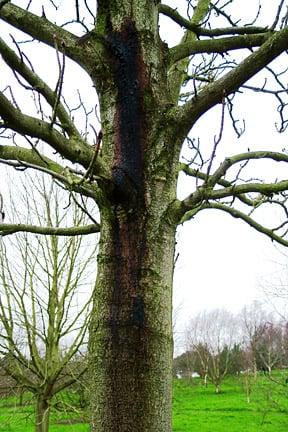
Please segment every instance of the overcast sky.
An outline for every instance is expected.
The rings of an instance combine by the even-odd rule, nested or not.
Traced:
[[[261,296],[261,284],[270,280],[277,280],[279,273],[279,263],[285,262],[285,257],[272,242],[241,222],[219,212],[210,210],[199,214],[191,221],[179,228],[177,236],[177,249],[179,256],[176,265],[174,289],[175,305],[181,305],[181,314],[178,320],[179,332],[191,314],[205,308],[224,307],[233,311],[239,310],[246,304]],[[276,105],[271,98],[251,93],[240,98],[236,113],[239,120],[245,118],[247,132],[238,140],[227,117],[225,117],[225,131],[217,159],[219,161],[226,155],[230,155],[251,149],[282,149],[287,143],[287,133],[280,135],[276,132],[275,124],[277,120]],[[194,138],[199,137],[202,145],[212,146],[214,136],[218,134],[222,108],[217,107],[202,118],[192,132]],[[80,84],[86,80],[87,85],[80,88],[84,99],[89,101],[91,90],[91,84],[88,78],[79,79],[79,70],[69,62],[64,82],[66,88],[72,87],[68,97],[76,96],[75,81]],[[55,84],[58,76],[51,76],[50,69],[47,77],[47,65],[50,61],[50,55],[54,56],[54,64],[57,65],[55,56],[51,50],[39,49],[34,65],[41,76],[45,77]],[[165,18],[162,34],[166,34],[165,39],[171,44],[179,38],[178,27]],[[182,179],[179,186],[179,196],[184,197],[191,191],[189,183]],[[245,3],[252,11],[256,9],[257,1],[241,0],[241,11]],[[277,174],[277,169],[270,173],[270,168],[267,164],[262,167],[273,180]],[[264,219],[278,217],[271,208],[268,215],[263,215]],[[264,11],[269,2],[271,12],[271,2],[263,0]],[[1,174],[4,175],[4,166],[0,165]],[[94,106],[95,100],[90,100],[90,106]],[[5,187],[2,181],[1,190],[5,192]],[[176,1],[168,1],[169,5],[174,5]],[[4,28],[7,32],[7,27],[3,25],[1,35]],[[69,4],[63,0],[61,5]],[[182,5],[180,0],[177,4]]]
[[[226,308],[234,312],[238,311],[245,305],[256,299],[266,300],[262,289],[270,283],[277,284],[278,279],[283,278],[283,265],[286,261],[286,249],[274,243],[268,238],[255,231],[243,222],[228,215],[212,210],[207,210],[199,214],[191,221],[179,228],[177,237],[179,257],[177,261],[174,282],[174,304],[181,307],[178,329],[180,332],[191,315],[203,309]],[[266,104],[261,103],[259,98],[252,94],[242,100],[242,114],[246,119],[246,133],[239,139],[235,138],[228,121],[221,146],[226,149],[226,156],[244,151],[247,147],[279,150],[287,144],[287,133],[279,135],[275,130],[276,112],[272,112],[272,100]],[[213,133],[217,135],[217,113],[217,109],[202,118],[197,128],[201,141],[207,141],[213,142]],[[263,212],[263,220],[269,224],[270,217],[276,220],[278,216],[275,209],[271,208]],[[189,186],[182,184],[180,191],[181,195],[186,193]],[[268,170],[267,177],[269,177],[270,167],[268,163],[262,170]],[[207,124],[215,128],[215,133],[210,126],[207,130]],[[276,173],[282,167],[276,168]]]
[[[270,284],[277,284],[280,280],[285,283],[285,268],[286,262],[286,249],[274,243],[242,222],[220,212],[209,210],[199,214],[191,221],[179,228],[177,238],[179,256],[177,260],[174,281],[174,304],[181,310],[177,315],[178,331],[182,331],[191,315],[203,309],[225,308],[236,313],[245,305],[256,299],[268,300],[262,290]],[[227,115],[225,117],[225,132],[218,153],[218,161],[223,160],[223,157],[243,152],[248,149],[253,150],[268,149],[280,152],[287,144],[287,131],[280,135],[276,130],[275,124],[279,121],[275,100],[269,96],[246,92],[242,97],[238,98],[235,113],[240,125],[245,118],[245,132],[240,139],[236,137]],[[202,145],[213,145],[213,138],[219,134],[221,107],[218,106],[202,117],[191,133],[193,138],[199,137]],[[260,18],[261,25],[271,24],[279,1],[268,2],[263,0]],[[273,166],[270,162],[262,165],[260,171],[270,181],[274,181],[276,177],[283,177],[283,166]],[[235,5],[242,14],[244,10],[254,16],[258,6],[258,1],[236,0]],[[165,35],[165,40],[172,45],[178,27],[165,19],[170,29]],[[268,209],[261,217],[269,224],[271,218],[277,220],[278,216],[275,209]],[[184,197],[189,191],[189,183],[181,180],[178,194]],[[175,7],[175,1],[171,0],[166,3]],[[263,76],[259,75],[259,83],[263,84]],[[176,5],[185,5],[180,1]]]

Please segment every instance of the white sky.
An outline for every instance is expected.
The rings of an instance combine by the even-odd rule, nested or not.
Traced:
[[[266,300],[262,288],[271,282],[276,284],[283,274],[283,265],[286,261],[286,250],[240,221],[220,212],[209,210],[199,214],[191,221],[179,228],[177,238],[179,256],[177,261],[174,278],[174,305],[177,309],[176,326],[180,334],[191,315],[204,309],[225,308],[237,313],[246,304],[260,298]],[[239,140],[234,134],[227,114],[225,118],[225,132],[219,150],[220,155],[219,160],[226,156],[243,152],[249,148],[253,150],[268,149],[278,151],[287,146],[287,132],[280,134],[276,132],[275,124],[278,120],[275,101],[271,97],[247,92],[242,98],[238,98],[236,106],[236,116],[241,126],[241,120],[245,119],[245,133]],[[201,118],[192,132],[193,137],[199,137],[202,144],[212,146],[214,135],[218,136],[222,109],[218,106]],[[270,1],[263,0],[260,21],[261,26],[273,22],[276,8],[279,4],[278,0]],[[244,11],[251,14],[250,19],[254,16],[259,2],[248,0],[234,0],[235,6],[238,10],[238,17],[242,17]],[[273,181],[284,169],[278,165],[272,172],[270,161],[263,168],[266,177]],[[165,21],[169,26],[169,32],[164,35],[169,45],[173,43],[175,32],[179,28],[166,18]],[[183,181],[179,192],[182,197],[189,193],[188,182]],[[263,215],[263,219],[277,218],[276,212],[270,208],[269,213]],[[179,341],[176,349],[181,350],[186,348]],[[183,0],[176,3],[183,12]],[[175,1],[167,0],[170,6],[175,7]]]
[[[179,305],[181,312],[177,314],[177,328],[180,333],[192,314],[204,309],[223,308],[236,312],[255,299],[264,299],[263,286],[270,282],[276,284],[282,270],[281,264],[285,263],[285,248],[275,244],[268,238],[254,230],[244,223],[218,211],[208,210],[199,214],[191,221],[180,227],[177,238],[179,255],[174,278],[174,305]],[[243,152],[248,148],[269,148],[276,151],[287,145],[287,133],[279,135],[275,130],[276,112],[271,113],[273,102],[269,97],[270,103],[264,104],[262,97],[250,93],[250,97],[243,97],[242,114],[246,120],[246,133],[238,140],[234,135],[228,122],[221,146],[225,149],[226,155]],[[197,128],[201,141],[212,140],[219,127],[219,107],[209,113],[201,119]],[[270,208],[268,213],[263,213],[263,219],[269,223],[269,218],[277,218],[276,210]],[[185,194],[190,190],[184,184]],[[280,168],[276,166],[276,173],[281,173]],[[267,167],[272,169],[272,164],[268,163]]]
[[[269,239],[254,231],[243,223],[219,212],[209,211],[198,214],[192,221],[179,228],[177,239],[179,256],[176,267],[174,285],[175,306],[181,304],[181,312],[177,322],[179,332],[191,314],[205,308],[224,307],[233,311],[241,309],[244,305],[261,296],[260,284],[263,279],[277,280],[279,268],[278,263],[286,260],[283,256]],[[239,119],[246,118],[246,131],[244,136],[238,140],[233,132],[227,115],[225,122],[225,133],[219,151],[220,155],[229,155],[256,148],[272,148],[276,150],[284,147],[287,142],[287,132],[281,135],[276,132],[274,124],[277,120],[276,111],[276,106],[273,99],[251,93],[241,98],[237,113]],[[194,137],[199,136],[202,144],[211,147],[214,137],[219,131],[221,109],[217,107],[202,118],[192,132]],[[91,92],[91,85],[87,78],[80,79],[79,70],[75,67],[70,65],[65,76],[65,86],[71,86],[73,92],[76,96],[76,86],[81,85],[81,91],[84,99],[89,100]],[[36,70],[40,71],[43,78],[48,71],[51,79],[51,69],[46,50],[42,48],[37,52]],[[178,27],[166,19],[164,21],[166,27],[163,31],[167,32],[166,40],[170,42],[175,39]],[[183,181],[179,190],[180,195],[184,196],[190,191],[188,182]],[[259,4],[248,0],[241,0],[242,11],[244,5],[249,6],[253,11],[252,4]],[[264,9],[270,5],[266,12],[271,14],[271,1],[263,0]],[[271,210],[267,218],[278,217]],[[4,167],[0,164],[1,180],[4,173]],[[269,173],[270,166],[266,164],[264,168]],[[7,27],[2,24],[1,37],[3,29],[7,31]],[[3,193],[4,188],[3,179],[0,186]],[[166,2],[174,6],[175,1]],[[278,1],[274,1],[272,5],[277,6]],[[91,99],[91,107],[96,102]],[[86,80],[86,87],[81,84]],[[68,4],[66,0],[62,4]],[[56,75],[54,82],[58,79]]]

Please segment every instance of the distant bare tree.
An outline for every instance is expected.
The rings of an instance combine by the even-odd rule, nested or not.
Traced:
[[[55,235],[43,236],[22,233],[0,240],[0,321],[1,326],[0,341],[0,352],[3,357],[1,366],[15,381],[30,391],[35,395],[36,407],[35,432],[47,432],[49,428],[49,416],[53,396],[77,380],[86,371],[86,362],[76,363],[71,360],[84,349],[89,321],[90,304],[94,281],[90,273],[90,264],[95,265],[95,239],[93,248],[89,245],[87,237],[85,243],[82,236],[59,237]],[[42,176],[26,181],[25,194],[22,201],[15,201],[12,210],[19,218],[47,226],[52,230],[66,225],[68,220],[72,218],[73,226],[77,227],[87,216],[72,203],[64,208],[63,194],[54,183],[47,183]],[[30,214],[25,216],[25,204],[29,200]]]
[[[177,306],[173,307],[172,320],[173,340],[173,352],[175,356],[175,350],[177,353],[177,350],[180,346],[183,341],[182,340],[182,336],[180,331],[179,333],[179,330],[177,326],[179,318],[181,315],[182,308],[182,304],[180,302]]]
[[[276,367],[281,365],[283,354],[284,345],[283,344],[284,340],[283,335],[283,329],[280,323],[270,321],[265,323],[261,336],[258,340],[257,347],[257,352],[258,368],[263,370],[271,376],[272,369]]]
[[[177,377],[178,378],[191,378],[192,374],[194,370],[195,358],[192,352],[191,351],[187,351],[174,358],[173,363],[173,375]]]
[[[259,301],[255,301],[250,305],[244,307],[240,313],[239,318],[243,333],[243,338],[246,352],[244,369],[251,371],[256,379],[259,363],[259,358],[264,355],[264,351],[263,343],[263,339],[268,323],[272,323],[273,319],[271,312],[267,312]]]
[[[221,383],[228,371],[231,360],[231,351],[234,344],[238,342],[237,337],[237,324],[233,315],[228,311],[221,309],[216,309],[209,311],[205,311],[192,317],[186,330],[187,348],[197,352],[205,375],[205,380],[208,378],[215,386],[215,392],[218,393],[220,392]]]

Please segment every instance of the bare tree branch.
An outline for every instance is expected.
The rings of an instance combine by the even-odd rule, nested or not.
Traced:
[[[164,4],[159,4],[159,13],[167,16],[181,26],[193,32],[198,36],[207,36],[214,37],[226,35],[244,35],[262,33],[269,31],[266,27],[249,26],[237,27],[239,26],[234,26],[223,28],[207,29],[193,23],[182,16],[177,12],[177,9],[174,9]]]
[[[275,241],[280,244],[287,247],[288,245],[288,241],[275,233],[273,229],[270,229],[265,227],[241,211],[223,204],[215,202],[206,202],[201,205],[201,209],[214,209],[223,211],[237,219],[240,219],[246,223],[257,231],[267,236],[273,241]]]
[[[60,154],[69,160],[74,163],[79,163],[85,167],[89,166],[94,153],[92,147],[87,144],[84,140],[75,139],[75,138],[68,139],[55,129],[52,129],[50,124],[44,121],[24,114],[12,105],[12,104],[4,95],[0,93],[0,115],[4,121],[4,124],[0,125],[0,127],[9,128],[23,135],[28,135],[35,138],[38,138],[46,142]],[[104,175],[105,170],[101,158],[97,158],[94,165],[94,174]]]
[[[22,59],[17,56],[12,49],[10,49],[6,43],[0,37],[0,52],[4,60],[9,67],[14,71],[18,73],[31,85],[32,89],[36,91],[42,95],[52,108],[56,103],[56,96],[54,91],[33,71],[25,65],[23,57]],[[80,141],[81,137],[78,131],[65,109],[63,105],[58,101],[57,105],[57,109],[55,111],[61,123],[63,130],[67,132],[71,136],[76,136]]]
[[[223,93],[227,96],[233,93],[248,80],[272,61],[288,48],[288,27],[269,37],[257,51],[252,53],[237,66],[225,75],[214,82],[209,84],[195,96],[184,105],[176,109],[172,109],[174,121],[176,116],[180,130],[182,130],[184,135],[187,135],[192,126],[202,115],[206,111],[222,101]]]
[[[237,185],[233,185],[225,188],[220,189],[212,190],[208,187],[200,186],[197,190],[182,201],[183,209],[187,208],[186,212],[187,211],[205,201],[212,200],[217,200],[230,197],[237,197],[237,196],[249,193],[257,193],[264,196],[269,196],[288,190],[288,180],[283,180],[275,183],[253,183],[251,182]],[[258,201],[256,199],[255,203]]]
[[[85,46],[78,43],[80,38],[47,20],[45,17],[41,17],[34,14],[13,4],[9,3],[0,9],[0,18],[7,23],[49,46],[54,48],[56,39],[59,44],[59,49],[60,51],[65,48],[66,55],[72,59],[81,63],[81,59],[86,59],[88,60]],[[94,38],[103,43],[103,38],[97,36],[97,34],[93,34]]]
[[[204,40],[192,41],[182,43],[170,49],[170,65],[172,65],[180,60],[188,57],[192,55],[203,53],[220,53],[220,54],[235,50],[244,49],[246,48],[249,49],[260,46],[271,37],[271,33],[262,33],[262,34],[233,36],[224,38]]]
[[[7,223],[5,224],[0,224],[0,236],[3,236],[17,233],[18,232],[27,232],[37,234],[48,235],[67,236],[71,236],[86,235],[100,232],[100,224],[92,224],[81,227],[73,226],[74,227],[63,228],[45,227],[37,226],[22,224],[11,224]]]

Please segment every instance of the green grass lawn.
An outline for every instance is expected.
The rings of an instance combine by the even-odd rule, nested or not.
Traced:
[[[34,432],[35,427],[34,424],[34,415],[33,396],[27,392],[23,402],[23,406],[18,406],[19,399],[14,397],[4,398],[6,399],[0,399],[0,432]],[[88,432],[89,430],[88,424],[82,423],[80,419],[81,414],[76,412],[59,412],[55,410],[51,413],[49,432]],[[62,395],[61,399],[67,400],[66,397]],[[71,404],[71,400],[69,398],[69,404]]]
[[[252,389],[250,397],[250,403],[247,402],[243,379],[234,377],[232,378],[227,378],[223,384],[221,394],[215,394],[212,383],[205,388],[200,379],[187,381],[183,380],[179,380],[174,383],[173,424],[173,432],[186,432],[190,431],[209,432],[287,432],[288,428],[288,388],[272,382],[267,377],[259,377],[256,383],[252,383]]]
[[[256,381],[252,383],[251,400],[248,404],[242,377],[227,378],[223,384],[221,394],[215,394],[212,384],[205,388],[200,379],[187,380],[178,380],[174,382],[173,413],[173,432],[288,432],[288,386],[276,384],[261,375]],[[15,398],[0,399],[0,432],[34,432],[34,415],[31,395],[26,394],[23,406],[19,407]],[[50,432],[89,432],[88,424],[77,422],[80,413],[74,412],[66,413],[54,411],[51,416]],[[61,423],[67,421],[66,425]]]

